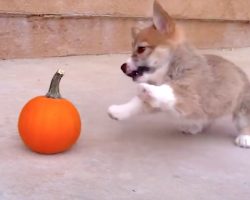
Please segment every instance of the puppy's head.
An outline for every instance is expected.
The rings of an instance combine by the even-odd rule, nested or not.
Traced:
[[[128,76],[132,78],[135,82],[147,82],[159,71],[167,70],[168,64],[171,58],[171,54],[174,48],[179,44],[183,42],[183,38],[181,32],[173,20],[157,1],[154,2],[152,24],[144,28],[132,28],[132,35],[133,39],[132,46],[132,54],[130,58],[121,66],[121,70]]]

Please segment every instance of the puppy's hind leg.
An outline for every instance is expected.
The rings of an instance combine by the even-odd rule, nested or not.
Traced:
[[[250,94],[247,94],[246,92],[244,99],[243,97],[243,101],[240,106],[236,111],[234,114],[234,120],[237,128],[239,132],[239,136],[235,139],[236,146],[237,145],[244,148],[250,148]]]
[[[204,131],[210,124],[209,120],[190,120],[192,121],[188,120],[190,121],[180,123],[179,128],[180,131],[184,134],[195,135]]]
[[[241,113],[237,113],[236,117],[235,115],[235,120],[236,126],[239,132],[239,135],[235,140],[236,145],[245,148],[250,148],[250,113],[248,114],[247,114],[243,112],[239,112]]]

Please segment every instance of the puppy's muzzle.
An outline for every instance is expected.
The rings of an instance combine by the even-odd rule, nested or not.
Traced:
[[[150,68],[145,66],[140,66],[136,69],[138,70],[129,71],[128,68],[128,67],[127,63],[124,63],[121,67],[122,72],[133,79],[134,80],[135,80],[139,77],[143,75],[144,72],[149,72],[150,70]]]

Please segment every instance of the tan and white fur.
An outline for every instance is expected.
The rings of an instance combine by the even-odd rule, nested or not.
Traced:
[[[215,119],[229,114],[233,114],[233,120],[238,130],[239,134],[235,141],[236,145],[247,148],[250,148],[250,84],[246,75],[237,66],[223,58],[213,55],[202,55],[196,52],[194,48],[189,45],[181,29],[161,6],[155,1],[153,12],[153,24],[143,29],[132,28],[133,43],[132,55],[126,63],[126,74],[136,69],[140,66],[147,66],[151,68],[150,72],[146,72],[142,75],[134,80],[138,85],[138,94],[128,102],[122,105],[113,105],[109,107],[108,112],[112,119],[123,120],[139,114],[161,111],[168,113],[171,118],[175,118],[181,122],[181,130],[188,133],[195,134],[201,132],[209,123]]]

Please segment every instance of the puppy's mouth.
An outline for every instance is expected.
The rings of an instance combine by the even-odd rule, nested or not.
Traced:
[[[146,72],[150,72],[150,68],[146,66],[140,66],[136,69],[138,70],[131,71],[133,72],[127,74],[127,73],[124,72],[125,74],[133,79],[133,81],[135,81],[140,77]]]

